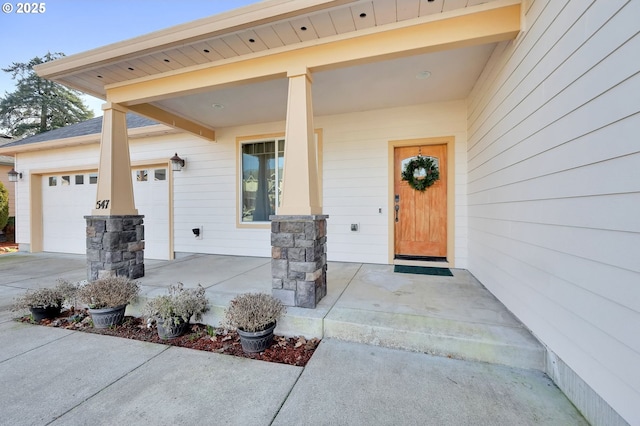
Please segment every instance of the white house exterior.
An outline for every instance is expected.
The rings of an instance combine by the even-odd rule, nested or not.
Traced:
[[[316,149],[321,213],[327,215],[328,261],[440,265],[468,269],[533,332],[548,350],[548,374],[592,424],[640,424],[640,145],[636,139],[640,123],[639,1],[513,1],[442,1],[377,0],[346,2],[271,1],[242,10],[248,13],[289,13],[274,25],[314,26],[316,37],[305,40],[307,32],[298,32],[301,57],[322,43],[342,43],[340,34],[321,34],[326,11],[338,29],[346,7],[353,14],[354,32],[370,36],[435,24],[440,20],[470,19],[481,13],[517,7],[519,32],[502,31],[475,43],[472,38],[436,48],[395,46],[398,55],[378,52],[380,60],[363,59],[310,68],[313,119],[307,142]],[[116,81],[106,85],[106,101],[122,101],[127,109],[160,121],[128,129],[133,194],[138,213],[145,216],[146,257],[171,260],[176,253],[207,253],[271,257],[271,228],[267,220],[246,221],[253,214],[245,203],[251,181],[243,172],[243,147],[282,140],[290,144],[288,125],[294,120],[287,111],[287,79],[296,78],[292,72],[270,82],[258,77],[234,84],[218,76],[220,85],[192,95],[192,87],[175,88],[175,94],[159,99],[154,76],[137,75],[131,84]],[[90,134],[20,141],[0,149],[0,154],[16,155],[16,170],[26,176],[16,184],[17,241],[23,250],[85,253],[85,221],[96,207],[96,191],[91,185],[100,163],[100,134],[96,131]],[[393,153],[402,147],[443,146],[446,160],[446,253],[415,260],[398,258],[394,180],[399,172]],[[270,26],[257,19],[238,30],[243,14],[223,16],[235,22],[234,35],[247,33],[268,45]],[[232,100],[263,93],[251,99],[261,113],[235,109],[227,125],[215,126],[215,114],[233,109]],[[358,28],[358,17],[386,16],[393,8],[394,21]],[[138,103],[130,93],[189,122],[182,124]],[[53,66],[43,74],[73,86],[79,84]],[[361,104],[353,96],[382,88],[386,95]],[[186,166],[174,173],[169,160],[177,152]],[[432,86],[407,89],[393,78]],[[205,113],[189,108],[188,101],[212,107]],[[143,53],[143,45],[167,34],[139,40],[136,49]],[[249,51],[242,54],[259,61],[265,50]],[[367,73],[376,73],[378,89],[368,85]],[[180,68],[158,74],[169,79],[179,76]],[[419,15],[427,7],[439,7],[437,14]],[[96,63],[108,71],[108,59],[95,57]],[[189,76],[195,79],[206,66],[197,65]],[[291,53],[286,46],[278,46],[272,55]],[[133,52],[124,52],[123,57],[133,63]],[[73,56],[59,67],[73,65]],[[455,30],[464,34],[466,23]],[[226,57],[221,66],[234,63]]]
[[[526,29],[513,44],[496,51],[468,99],[467,186],[468,218],[468,269],[546,344],[550,351],[548,373],[593,423],[611,424],[602,405],[592,404],[567,368],[571,369],[631,424],[640,424],[640,333],[640,220],[640,147],[636,133],[640,123],[640,62],[635,55],[640,47],[639,27],[640,3],[623,1],[535,1],[524,4]]]

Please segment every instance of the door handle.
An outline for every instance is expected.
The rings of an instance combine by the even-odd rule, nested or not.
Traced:
[[[395,207],[395,222],[398,222],[399,220],[398,216],[399,210],[400,209],[399,204],[396,204]]]

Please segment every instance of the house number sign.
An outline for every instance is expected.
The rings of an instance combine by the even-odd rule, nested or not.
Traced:
[[[107,209],[109,204],[110,200],[98,200],[96,203],[96,209]]]

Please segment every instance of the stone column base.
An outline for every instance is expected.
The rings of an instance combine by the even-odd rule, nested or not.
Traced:
[[[142,215],[113,215],[111,216],[85,216],[87,225],[86,230],[87,250],[87,279],[91,281],[101,278],[116,276],[125,276],[132,279],[136,279],[144,276],[144,228]]]
[[[303,215],[299,216],[277,215],[269,217],[271,221],[272,269],[272,295],[282,301],[284,305],[308,308],[315,308],[317,303],[326,295],[327,291],[326,273],[327,269],[326,250],[326,223],[327,215]]]

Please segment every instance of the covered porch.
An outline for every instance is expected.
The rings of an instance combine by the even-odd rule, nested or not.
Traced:
[[[408,113],[397,108],[429,104],[442,111],[448,102],[458,102],[457,113],[463,114],[465,100],[498,44],[514,39],[521,30],[519,1],[502,0],[405,8],[405,4],[392,1],[370,2],[319,1],[313,7],[304,2],[267,2],[40,65],[36,71],[43,77],[105,99],[95,206],[87,220],[88,259],[93,262],[88,279],[115,274],[137,278],[144,275],[144,224],[133,195],[126,112],[134,112],[206,142],[221,145],[237,145],[235,223],[234,232],[259,231],[272,223],[272,293],[287,305],[314,308],[326,292],[325,263],[333,258],[326,251],[327,217],[348,213],[350,230],[357,233],[366,216],[375,211],[375,223],[366,237],[380,246],[385,263],[393,263],[400,255],[427,261],[435,259],[450,267],[464,267],[465,249],[457,250],[455,241],[462,236],[463,219],[457,226],[455,216],[465,216],[459,200],[464,188],[455,182],[454,153],[463,149],[466,135],[450,125],[441,130],[418,115],[417,120],[425,128],[406,137],[395,128],[386,139],[388,162],[396,147],[413,146],[392,165],[374,160],[378,187],[388,184],[388,194],[363,214],[350,207],[347,187],[366,199],[370,183],[354,185],[344,171],[350,167],[340,149],[339,157],[329,158],[338,168],[324,163],[322,133],[327,128],[326,143],[337,145],[341,136],[330,132],[346,115],[395,108],[399,116],[388,126],[396,127]],[[401,162],[437,144],[442,145],[434,159],[442,168],[441,189],[434,201],[423,197],[417,203],[391,186]],[[211,212],[189,198],[184,215],[170,204],[169,257],[181,250],[172,236],[177,223],[210,216]],[[252,167],[273,193],[255,206],[245,203],[255,191],[245,189]],[[252,144],[272,144],[285,147],[275,150],[274,167],[250,166],[259,155]],[[372,137],[350,145],[359,152],[373,149]],[[314,226],[302,242],[280,241],[301,234],[297,228]],[[253,126],[255,133],[225,133],[234,126]],[[174,150],[179,172],[185,163],[177,154],[187,147],[178,143]],[[175,195],[183,177],[169,176]],[[206,181],[193,179],[184,189],[189,192]],[[466,128],[466,123],[447,115],[447,122]],[[267,132],[265,123],[274,123],[277,135]],[[208,175],[215,168],[212,160],[203,165]],[[397,213],[401,203],[408,216],[398,219]],[[411,247],[401,249],[399,241],[406,239]],[[131,224],[130,229],[121,229],[120,221]],[[233,182],[223,182],[231,191]]]

